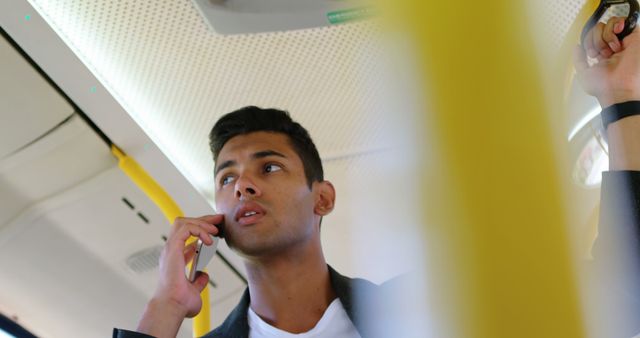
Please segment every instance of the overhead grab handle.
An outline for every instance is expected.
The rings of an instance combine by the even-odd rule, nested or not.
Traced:
[[[592,29],[599,21],[602,16],[606,13],[608,9],[612,6],[628,4],[629,6],[629,12],[625,24],[624,30],[616,35],[621,42],[627,35],[631,33],[636,26],[640,13],[640,7],[637,0],[601,0],[599,5],[593,15],[589,18],[582,31],[581,36],[581,44],[584,44],[584,39],[588,31]]]

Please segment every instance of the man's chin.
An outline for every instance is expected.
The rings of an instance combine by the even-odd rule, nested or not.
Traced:
[[[270,257],[286,249],[287,245],[282,243],[274,243],[269,241],[262,240],[258,241],[227,241],[227,245],[235,252],[240,256],[246,259],[256,259],[266,257]]]
[[[231,247],[231,249],[243,258],[248,259],[255,259],[272,256],[276,250],[273,250],[273,248],[261,246],[242,246],[240,247]]]

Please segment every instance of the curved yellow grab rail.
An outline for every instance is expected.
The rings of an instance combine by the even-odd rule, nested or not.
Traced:
[[[538,338],[543,337],[574,338],[585,337],[584,324],[578,298],[578,290],[567,232],[567,219],[548,111],[554,107],[547,106],[532,37],[528,24],[526,2],[509,0],[477,1],[457,1],[387,0],[386,10],[393,13],[395,23],[410,32],[424,89],[424,105],[430,108],[423,113],[422,129],[430,132],[419,149],[429,149],[419,187],[423,195],[424,225],[432,283],[430,296],[441,317],[436,321],[447,328],[441,336],[470,338]]]
[[[118,166],[160,209],[171,225],[177,217],[183,216],[181,209],[156,181],[132,158],[128,156],[116,146],[112,144],[111,149],[113,155],[119,160]],[[193,331],[194,337],[200,337],[211,331],[210,318],[209,293],[209,288],[205,287],[201,295],[203,305],[201,311],[193,320]],[[196,240],[192,236],[189,241]]]

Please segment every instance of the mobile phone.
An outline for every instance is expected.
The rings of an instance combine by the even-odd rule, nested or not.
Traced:
[[[193,282],[195,279],[197,271],[201,271],[206,268],[206,267],[213,257],[215,253],[219,239],[211,235],[213,242],[211,245],[207,245],[202,242],[199,238],[196,245],[196,252],[193,259],[189,270],[188,277],[189,281]]]

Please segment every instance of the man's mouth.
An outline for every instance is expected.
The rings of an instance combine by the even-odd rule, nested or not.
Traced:
[[[258,204],[254,202],[248,202],[240,206],[239,210],[235,213],[235,220],[242,225],[248,225],[253,224],[260,220],[265,214],[265,210]]]

